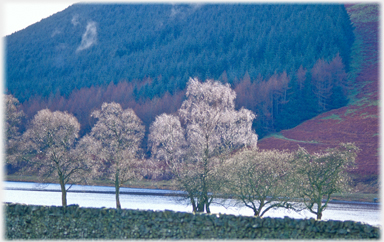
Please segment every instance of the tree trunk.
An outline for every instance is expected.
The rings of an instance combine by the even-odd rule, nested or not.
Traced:
[[[197,211],[197,209],[195,201],[192,195],[190,198],[193,209],[193,212],[196,213]]]
[[[317,201],[317,220],[321,220],[322,214],[322,197],[323,196],[319,195]],[[321,194],[321,190],[319,188],[319,194]]]
[[[208,201],[207,200],[205,204],[206,208],[206,213],[209,214],[211,213],[210,210]]]
[[[209,205],[210,207],[210,201],[208,197],[208,193],[209,192],[205,191],[204,199],[205,203],[205,209],[207,214],[208,214],[212,213],[210,211]]]
[[[202,196],[201,203],[201,212],[207,211],[205,212],[210,213],[208,201],[207,180],[206,180],[208,173],[208,166],[209,148],[209,138],[210,137],[206,136],[206,147],[204,152],[203,163],[203,169],[204,167],[202,178],[202,191],[201,198]]]
[[[197,210],[197,212],[204,212],[204,209],[205,203],[204,199],[198,199]]]
[[[65,207],[67,206],[66,191],[64,180],[64,179],[62,175],[59,175],[60,184],[61,188],[62,196],[62,206]]]
[[[120,186],[119,181],[119,176],[118,172],[116,172],[115,177],[115,186],[116,202],[116,207],[117,209],[121,209],[121,205],[119,199],[119,190]]]

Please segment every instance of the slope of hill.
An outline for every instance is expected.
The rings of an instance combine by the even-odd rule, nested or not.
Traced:
[[[355,68],[350,74],[356,74],[355,95],[351,96],[351,100],[348,106],[326,112],[293,128],[288,130],[284,130],[277,134],[272,135],[259,141],[259,147],[262,149],[268,149],[272,148],[296,150],[299,145],[311,151],[318,151],[330,147],[334,147],[341,142],[354,142],[362,149],[358,155],[357,162],[358,169],[354,172],[357,182],[362,181],[373,186],[373,190],[378,189],[377,181],[379,172],[379,116],[378,107],[379,103],[378,94],[378,84],[379,80],[378,67],[378,28],[379,20],[378,5],[369,5],[356,4],[345,6],[355,27],[355,31],[356,41],[354,47],[354,52],[352,58],[351,68]],[[362,189],[368,191],[369,187],[362,187]]]
[[[38,110],[45,108],[73,113],[80,120],[83,135],[89,131],[94,121],[89,116],[93,109],[99,108],[102,102],[120,102],[124,108],[132,107],[145,124],[147,129],[156,116],[164,112],[171,113],[178,109],[183,99],[184,87],[190,76],[196,76],[201,79],[212,78],[231,83],[237,94],[237,109],[243,106],[257,113],[255,126],[257,133],[262,137],[276,131],[282,132],[260,140],[259,148],[288,148],[294,150],[300,145],[314,151],[335,146],[340,142],[355,142],[362,150],[358,158],[358,169],[354,173],[366,181],[377,179],[378,170],[378,42],[377,38],[378,18],[377,5],[293,4],[236,4],[206,5],[136,4],[76,4],[23,30],[6,37],[6,90],[20,100],[29,121]],[[341,108],[348,101],[344,95],[349,92],[349,105]],[[353,33],[350,18],[355,28]]]
[[[154,80],[148,87],[137,91],[136,96],[147,98],[160,97],[167,91],[172,94],[176,91],[183,90],[189,77],[210,78],[218,79],[224,72],[229,83],[244,76],[246,71],[253,80],[260,74],[263,78],[268,78],[275,73],[286,71],[291,77],[300,65],[309,70],[320,57],[329,61],[339,52],[348,73],[350,49],[353,41],[352,28],[343,5],[265,4],[183,4],[179,5],[165,4],[74,4],[68,8],[25,29],[6,37],[6,66],[8,91],[22,102],[37,94],[47,98],[51,93],[58,93],[67,97],[75,89],[94,86],[106,86],[112,82],[140,80],[150,77]]]
[[[258,117],[253,125],[260,138],[277,131],[293,127],[325,111],[346,105],[346,87],[353,83],[354,77],[346,78],[350,68],[350,56],[354,36],[348,15],[343,5],[331,4],[202,4],[183,5],[160,4],[76,4],[23,30],[6,37],[6,85],[8,92],[18,98],[29,120],[38,110],[45,108],[73,113],[82,125],[81,135],[88,133],[92,124],[89,114],[104,102],[118,102],[125,108],[132,107],[147,126],[162,112],[174,112],[181,103],[185,85],[189,77],[211,78],[230,83],[237,93],[237,108],[244,107],[256,113]]]

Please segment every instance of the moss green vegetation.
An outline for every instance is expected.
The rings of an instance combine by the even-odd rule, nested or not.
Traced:
[[[370,13],[379,11],[379,4],[356,4],[350,8],[353,10],[355,10],[350,16],[351,20],[354,22],[366,22],[379,21],[378,16]]]
[[[349,104],[354,104],[360,100],[354,98],[364,86],[362,83],[356,83],[355,81],[357,74],[361,72],[361,67],[363,63],[368,64],[366,63],[374,64],[377,62],[377,58],[371,58],[376,56],[378,52],[371,51],[368,59],[363,53],[363,49],[369,48],[369,43],[364,45],[363,37],[357,32],[359,31],[354,30],[355,40],[351,48],[351,53],[350,70],[348,74],[348,79],[350,83],[354,83],[355,87],[349,94]],[[350,18],[353,23],[360,23],[375,22],[379,21],[379,16],[378,14],[380,5],[376,4],[356,4],[350,7]]]
[[[292,139],[285,137],[280,133],[276,133],[269,135],[264,138],[267,138],[274,137],[274,138],[286,140],[291,141],[302,143],[310,143],[317,144],[318,142],[313,140],[311,141],[305,141]]]
[[[340,118],[340,116],[336,114],[333,114],[331,115],[320,119],[326,120],[328,119],[337,120],[342,120],[342,118]]]
[[[353,103],[353,104],[360,107],[365,105],[372,106],[379,106],[379,100],[373,100],[367,97],[362,97],[364,98],[356,99]]]
[[[379,199],[380,194],[368,193],[336,193],[332,195],[332,200],[330,201],[345,201],[364,202],[373,202],[376,200],[374,199]]]
[[[367,113],[363,113],[359,115],[365,119],[368,118],[373,118],[377,119],[378,117],[378,115],[368,115]]]
[[[372,100],[370,104],[371,105],[376,106],[380,106],[380,101],[378,100]]]
[[[357,111],[359,110],[357,109],[355,109],[349,108],[345,111],[344,116],[350,116],[348,115],[353,114]]]
[[[356,85],[355,81],[357,74],[361,72],[361,66],[363,62],[364,57],[362,52],[363,42],[362,37],[355,31],[354,30],[355,40],[352,45],[351,50],[351,54],[350,59],[351,57],[350,66],[350,70],[348,74],[348,82],[353,84]],[[357,90],[355,85],[354,93],[352,91],[349,97],[350,98],[357,94]]]

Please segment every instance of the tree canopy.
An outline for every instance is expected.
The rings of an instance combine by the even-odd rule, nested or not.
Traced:
[[[329,202],[332,194],[344,191],[350,186],[350,180],[347,171],[354,168],[356,155],[359,150],[353,143],[342,143],[337,147],[318,153],[311,154],[301,147],[299,149],[296,153],[294,158],[297,165],[297,172],[301,178],[297,181],[300,185],[299,194],[303,199],[304,204],[308,208],[310,212],[315,214],[319,220],[322,218],[322,214]],[[326,201],[323,203],[323,198]]]
[[[297,190],[297,184],[295,167],[293,164],[293,154],[287,151],[248,149],[244,149],[239,151],[227,160],[222,168],[222,172],[227,177],[223,191],[227,194],[234,197],[240,203],[253,210],[254,216],[261,217],[265,215],[269,210],[279,208],[295,209],[300,209],[299,203],[294,200]]]
[[[164,160],[176,179],[180,189],[186,191],[191,202],[194,212],[205,212],[210,213],[209,207],[215,195],[220,189],[220,176],[215,172],[223,161],[224,157],[234,150],[244,147],[257,147],[257,136],[252,128],[252,122],[255,116],[251,111],[244,109],[238,111],[234,110],[234,101],[236,94],[228,85],[224,85],[216,81],[208,80],[203,83],[191,78],[188,83],[186,98],[178,112],[178,116],[164,114],[156,118],[155,122],[151,125],[149,138],[152,145],[153,159]]]
[[[62,206],[67,206],[66,192],[69,188],[65,184],[72,184],[83,181],[88,177],[83,174],[88,170],[88,166],[81,157],[78,150],[75,149],[75,143],[78,137],[78,133],[80,129],[80,125],[77,120],[73,115],[59,111],[53,112],[47,109],[38,112],[33,119],[29,128],[23,133],[21,150],[24,154],[25,159],[28,159],[28,165],[24,168],[30,168],[32,172],[34,170],[44,183],[48,178],[54,177],[58,179],[61,188],[62,196]]]
[[[22,119],[24,116],[24,112],[20,108],[20,104],[18,100],[12,95],[4,95],[5,109],[5,114],[6,118],[5,122],[6,136],[6,140],[5,144],[6,150],[6,163],[10,163],[13,162],[18,152],[18,147],[19,143],[18,142],[21,136],[20,129]]]
[[[100,110],[95,110],[91,115],[98,120],[88,135],[83,138],[84,146],[88,146],[87,150],[92,159],[96,160],[95,164],[96,173],[102,174],[114,182],[116,193],[116,207],[120,210],[119,190],[122,184],[131,179],[140,177],[139,169],[140,167],[140,161],[139,157],[140,145],[144,136],[144,127],[141,121],[136,115],[132,109],[127,109],[123,110],[120,104],[113,103],[103,103]]]

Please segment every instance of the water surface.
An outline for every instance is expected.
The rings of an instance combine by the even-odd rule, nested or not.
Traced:
[[[191,205],[183,197],[174,195],[183,193],[178,191],[155,189],[121,188],[120,201],[123,209],[129,209],[152,210],[158,211],[169,210],[184,212],[191,212]],[[3,202],[21,203],[34,205],[61,206],[61,194],[59,184],[41,184],[25,182],[4,182]],[[372,203],[330,203],[323,214],[323,220],[349,220],[362,222],[377,226],[381,224],[380,208],[378,204]],[[73,185],[67,194],[67,204],[77,204],[82,207],[94,207],[98,208],[102,207],[111,208],[115,208],[116,206],[114,191],[114,187],[100,186],[87,186]],[[249,216],[253,216],[252,210],[244,206],[238,205],[234,205],[234,200],[230,200],[224,201],[220,199],[215,200],[221,204],[213,203],[211,206],[211,212],[216,213]],[[265,216],[282,218],[286,216],[293,218],[315,218],[315,215],[306,210],[299,213],[284,209],[269,210]],[[164,196],[171,193],[173,196]]]

